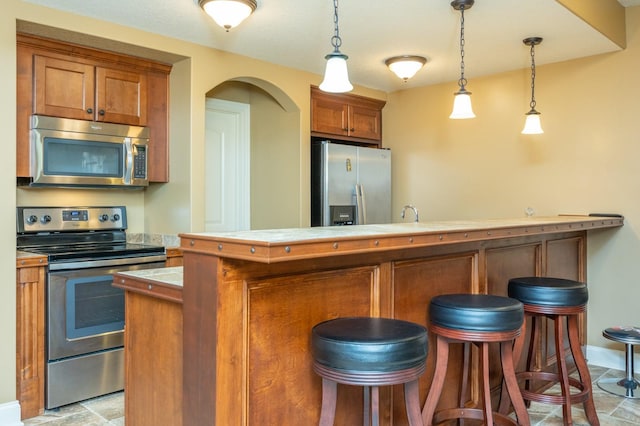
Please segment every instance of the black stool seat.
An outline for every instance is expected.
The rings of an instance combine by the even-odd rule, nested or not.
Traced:
[[[640,328],[631,326],[618,326],[605,329],[602,334],[607,339],[625,344],[625,378],[601,378],[597,383],[600,388],[610,393],[628,398],[635,399],[640,398],[640,381],[635,377],[634,366],[634,345],[640,344]]]
[[[603,331],[603,336],[611,340],[627,344],[636,345],[640,344],[640,327],[626,326],[619,326],[615,327],[608,328]]]
[[[436,296],[431,299],[429,310],[431,323],[445,328],[485,332],[507,331],[519,329],[524,321],[523,305],[520,301],[510,298],[498,296],[478,294],[449,294]]]
[[[548,277],[522,277],[509,280],[509,296],[517,299],[528,305],[553,306],[576,306],[585,305],[588,301],[588,292],[586,284],[576,281],[558,278]]]
[[[326,321],[316,325],[312,331],[312,348],[314,359],[318,363],[331,368],[349,371],[374,371],[383,372],[403,370],[417,366],[426,361],[428,340],[426,328],[417,324],[400,320],[384,318],[354,317],[348,317]]]
[[[322,322],[312,328],[311,347],[314,360],[313,369],[322,379],[322,404],[319,426],[329,426],[334,424],[338,383],[363,386],[364,395],[363,426],[379,425],[379,386],[403,384],[406,412],[410,425],[420,425],[422,421],[420,406],[418,379],[425,372],[428,346],[428,337],[426,328],[418,324],[397,319],[364,317],[345,317]]]

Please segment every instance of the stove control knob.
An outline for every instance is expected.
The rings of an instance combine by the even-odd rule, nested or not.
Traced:
[[[41,217],[40,221],[42,224],[46,224],[50,222],[51,222],[51,216],[49,215],[45,215]]]
[[[32,224],[36,223],[38,218],[37,217],[36,215],[30,215],[25,219],[28,224]]]
[[[116,214],[113,215],[111,220],[114,222],[116,222],[120,220],[120,215],[116,213]]]
[[[98,216],[100,217],[98,218],[100,222],[106,222],[109,218],[108,214],[103,214]]]

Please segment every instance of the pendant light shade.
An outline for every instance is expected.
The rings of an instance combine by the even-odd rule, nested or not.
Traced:
[[[203,9],[214,21],[228,32],[232,28],[237,26],[253,12],[257,8],[257,4],[255,0],[199,0],[199,4]]]
[[[464,57],[465,53],[464,49],[465,45],[464,30],[464,11],[471,8],[474,4],[474,0],[453,0],[450,5],[456,10],[460,10],[461,15],[460,42],[460,54],[461,58],[460,73],[460,77],[458,81],[459,89],[454,95],[454,103],[452,112],[449,117],[452,119],[467,119],[475,117],[471,103],[471,92],[468,92],[465,87],[467,83],[467,81],[464,75],[465,68]]]
[[[454,94],[454,103],[452,112],[449,117],[451,119],[467,119],[475,117],[472,107],[470,93],[463,89]]]
[[[327,61],[324,78],[319,87],[322,91],[334,93],[341,93],[353,90],[353,87],[349,80],[346,60],[349,58],[346,55],[333,53],[326,56]]]
[[[536,75],[535,64],[535,57],[534,46],[540,44],[544,40],[540,37],[530,37],[523,40],[524,45],[530,46],[531,66],[531,93],[530,110],[526,114],[526,118],[524,127],[521,133],[524,134],[542,134],[544,132],[541,126],[540,116],[541,114],[535,109],[536,105],[535,96],[535,79]]]
[[[532,110],[526,114],[526,118],[524,127],[521,134],[540,134],[544,133],[543,128],[542,130],[540,119],[540,113],[534,110]]]
[[[427,61],[425,57],[410,55],[404,55],[388,58],[385,62],[389,69],[405,82],[416,74],[424,65]]]
[[[334,0],[334,34],[331,39],[331,43],[334,48],[334,51],[324,57],[327,61],[323,82],[319,85],[319,89],[326,92],[339,93],[348,92],[354,89],[349,80],[346,60],[348,59],[348,56],[341,53],[339,49],[342,43],[339,33],[338,16],[338,0]]]

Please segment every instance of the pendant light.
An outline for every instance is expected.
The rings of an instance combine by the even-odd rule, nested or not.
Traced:
[[[535,97],[535,78],[536,74],[535,65],[535,57],[534,46],[541,43],[543,39],[540,37],[530,37],[523,40],[524,45],[530,46],[531,66],[531,92],[530,111],[526,113],[526,118],[524,127],[521,133],[524,134],[540,134],[545,133],[541,127],[540,114],[535,108],[536,104]]]
[[[331,43],[334,48],[334,51],[325,56],[327,62],[323,82],[319,85],[319,89],[326,92],[337,93],[349,92],[354,88],[349,80],[346,61],[349,57],[341,53],[339,49],[342,43],[339,33],[338,14],[338,0],[334,0],[334,34],[331,39]]]
[[[385,63],[389,69],[405,82],[407,82],[409,78],[413,77],[424,65],[427,61],[425,57],[412,55],[403,55],[389,58],[385,60]]]
[[[253,12],[257,8],[257,4],[255,0],[199,0],[199,4],[203,9],[213,20],[227,31],[232,28],[237,26]]]
[[[474,0],[453,0],[450,5],[456,10],[460,10],[461,14],[460,46],[461,62],[460,68],[461,72],[460,77],[458,81],[459,89],[454,95],[454,103],[452,112],[449,118],[454,119],[466,119],[475,117],[472,107],[470,98],[471,92],[468,92],[465,87],[468,82],[464,76],[465,67],[464,58],[464,48],[465,44],[464,33],[464,11],[471,8],[474,4]]]

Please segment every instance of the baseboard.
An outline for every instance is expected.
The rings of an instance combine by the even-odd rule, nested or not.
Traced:
[[[11,401],[13,402],[4,403],[0,404],[0,425],[7,426],[24,426],[20,419],[21,415],[20,406],[18,401]]]
[[[586,348],[586,357],[589,364],[607,368],[610,368],[625,371],[625,362],[626,356],[624,351],[622,351],[587,345]],[[640,365],[640,354],[634,354],[634,365]]]

